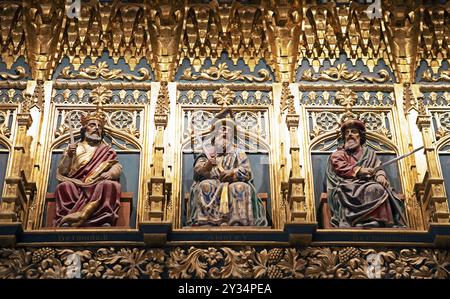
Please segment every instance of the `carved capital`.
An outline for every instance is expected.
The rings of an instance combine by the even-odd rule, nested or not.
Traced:
[[[30,114],[28,113],[20,113],[18,114],[17,115],[17,121],[19,126],[23,126],[27,129],[31,126],[32,122],[32,118]]]
[[[299,125],[300,118],[299,115],[292,114],[288,114],[286,117],[286,122],[289,129],[294,128],[292,127],[297,128]]]
[[[155,126],[161,126],[165,128],[167,126],[168,120],[168,115],[166,114],[155,114],[154,117]]]

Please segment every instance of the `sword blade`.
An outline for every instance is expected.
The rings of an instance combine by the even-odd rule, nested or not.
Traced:
[[[391,164],[396,162],[397,161],[409,156],[420,150],[424,148],[424,146],[420,146],[422,147],[417,148],[414,150],[410,152],[400,156],[392,159],[374,168],[374,172],[375,172]]]

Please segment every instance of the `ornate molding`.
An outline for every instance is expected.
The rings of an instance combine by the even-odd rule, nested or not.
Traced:
[[[296,114],[295,108],[294,105],[294,97],[291,92],[289,87],[289,83],[287,82],[283,82],[282,86],[281,105],[281,111],[283,111],[288,110],[288,114],[291,115]]]
[[[169,111],[170,111],[169,107],[170,101],[169,103],[169,98],[168,83],[164,80],[161,84],[160,90],[158,96],[155,113],[155,123],[158,125],[162,125],[165,127],[167,124]]]
[[[294,82],[296,67],[296,62],[301,54],[298,48],[300,41],[303,37],[301,32],[303,19],[302,8],[303,2],[299,1],[290,2],[288,1],[278,1],[273,0],[265,2],[265,27],[267,34],[267,40],[270,51],[274,61],[275,75],[278,81]]]
[[[112,95],[112,91],[103,86],[99,86],[92,90],[91,95],[92,103],[101,107],[109,103],[110,100]]]
[[[239,91],[244,90],[267,91],[272,91],[272,84],[268,84],[244,83],[243,84],[237,83],[177,83],[177,89],[181,91],[182,90],[197,90],[201,89],[208,90],[218,90],[224,87],[228,88],[231,90]]]
[[[213,95],[215,103],[222,106],[227,106],[233,103],[234,97],[235,99],[235,94],[233,91],[226,87],[221,87],[220,89],[215,91]]]
[[[424,5],[420,8],[420,12],[416,13],[419,17],[420,32],[418,33],[417,54],[417,61],[424,60],[435,74],[437,74],[439,69],[444,61],[446,61],[445,56],[448,60],[448,40],[446,43],[446,40],[449,34],[449,20],[448,16],[450,12],[449,8],[448,4],[438,4]],[[416,64],[411,63],[414,68]]]
[[[0,248],[0,279],[18,279],[22,278],[33,279],[41,278],[52,279],[71,278],[94,279],[98,278],[111,279],[129,279],[148,278],[152,279],[169,278],[175,279],[200,278],[270,278],[293,278],[297,279],[324,278],[346,279],[354,278],[413,279],[433,278],[441,279],[450,278],[450,253],[445,249],[396,249],[344,247],[335,248],[329,247],[283,248],[264,248],[258,249],[251,247],[232,248],[228,247],[191,248],[154,248],[150,249],[134,248],[79,248],[73,249],[45,247],[41,248]]]
[[[60,46],[63,36],[63,28],[65,24],[65,10],[64,1],[60,0],[55,1],[45,0],[39,1],[33,0],[24,2],[23,16],[23,20],[20,21],[24,23],[27,56],[27,60],[30,66],[33,80],[42,80],[42,81],[50,79],[52,73],[57,62],[63,53]]]
[[[440,82],[438,81],[450,82],[450,70],[442,70],[439,76],[433,76],[433,75],[430,69],[429,69],[425,71],[422,76],[422,81],[429,82]]]
[[[8,80],[6,79],[18,80],[23,79],[26,77],[26,73],[25,68],[21,66],[17,66],[15,70],[15,73],[17,74],[13,74],[6,72],[0,72],[0,78],[3,79]]]
[[[414,83],[415,70],[418,52],[420,28],[420,9],[419,5],[414,5],[413,1],[407,1],[404,3],[398,3],[395,1],[392,0],[383,2],[383,9],[384,13],[383,20],[386,39],[390,46],[390,55],[391,65],[396,75],[398,83]]]
[[[150,39],[151,51],[149,51],[148,56],[152,61],[152,65],[158,80],[165,81],[171,81],[174,76],[180,53],[180,43],[182,43],[182,33],[185,16],[185,6],[183,1],[169,0],[158,0],[154,1],[146,1],[145,16],[147,20]]]
[[[205,70],[201,70],[201,74],[195,75],[193,73],[193,68],[187,68],[181,77],[181,79],[186,80],[193,80],[193,81],[202,79],[212,81],[216,81],[222,79],[229,81],[237,81],[260,82],[270,81],[270,73],[266,69],[262,69],[258,71],[259,77],[253,75],[249,75],[243,74],[241,70],[232,71],[228,69],[227,63],[220,63],[218,67],[212,66]]]
[[[411,1],[399,4],[392,0],[383,1],[383,18],[369,18],[365,12],[370,5],[348,1],[340,3],[329,2],[325,3],[294,1],[263,1],[259,4],[234,1],[230,3],[164,0],[135,2],[125,1],[106,2],[97,0],[85,2],[81,6],[79,18],[66,17],[64,1],[36,0],[25,1],[11,0],[0,4],[0,20],[5,29],[0,42],[3,50],[1,56],[9,69],[22,54],[30,67],[33,79],[46,80],[62,57],[67,57],[76,70],[89,56],[94,62],[106,49],[115,62],[123,58],[133,71],[142,58],[148,59],[158,80],[172,81],[180,60],[188,58],[195,70],[199,70],[208,57],[214,64],[225,50],[235,63],[240,59],[252,70],[262,58],[271,66],[278,81],[294,81],[296,67],[306,58],[317,73],[325,58],[333,62],[343,53],[354,65],[358,59],[371,70],[382,60],[390,66],[399,81],[412,83],[417,60],[425,60],[435,74],[447,57],[448,5],[428,5]]]
[[[11,136],[11,132],[8,126],[8,114],[3,111],[0,110],[0,135],[2,135],[8,138]]]
[[[310,68],[305,71],[300,79],[307,81],[316,82],[320,80],[336,82],[342,80],[348,82],[352,82],[363,81],[373,83],[383,83],[389,81],[390,77],[388,71],[384,70],[379,70],[378,72],[379,78],[371,76],[363,75],[361,71],[348,71],[346,64],[342,63],[335,67],[331,67],[327,69],[321,70],[320,74],[314,74],[313,68]]]
[[[339,104],[345,108],[344,118],[348,118],[353,116],[352,109],[352,108],[355,104],[358,98],[358,95],[352,90],[348,88],[344,88],[336,93],[336,100]]]
[[[70,79],[86,79],[93,80],[97,79],[112,80],[117,80],[140,81],[146,81],[150,79],[150,73],[147,69],[143,68],[138,69],[138,71],[142,76],[138,76],[133,74],[129,74],[123,73],[122,69],[115,69],[113,70],[109,69],[108,63],[104,61],[98,63],[98,65],[93,65],[85,68],[81,68],[78,73],[73,72],[70,66],[64,67],[61,73],[57,78]]]

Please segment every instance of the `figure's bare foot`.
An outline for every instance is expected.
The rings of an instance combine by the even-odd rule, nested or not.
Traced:
[[[63,223],[71,223],[80,221],[82,214],[79,212],[74,212],[76,213],[72,213],[65,216],[62,220]]]

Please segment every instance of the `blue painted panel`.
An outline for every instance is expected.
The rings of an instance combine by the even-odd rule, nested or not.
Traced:
[[[447,195],[447,199],[449,202],[450,204],[450,154],[446,153],[447,154],[441,153],[439,156],[441,165],[442,173],[444,178],[444,182]]]
[[[5,63],[0,59],[0,72],[6,72],[11,74],[16,75],[15,71],[18,66],[20,66],[24,68],[25,69],[26,77],[23,79],[30,79],[31,77],[31,71],[29,66],[26,62],[24,56],[20,56],[12,65],[10,69],[7,69],[7,67]],[[0,79],[1,81],[1,77]]]
[[[6,172],[8,160],[9,152],[7,152],[1,151],[0,154],[0,204],[1,202],[1,196],[3,192],[3,189]]]

